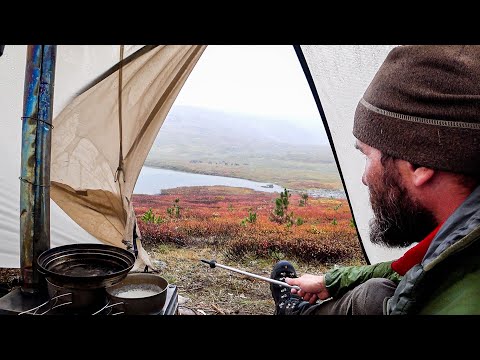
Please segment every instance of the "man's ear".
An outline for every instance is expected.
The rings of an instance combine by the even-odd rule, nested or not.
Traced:
[[[418,187],[419,186],[421,186],[425,184],[432,179],[435,173],[435,170],[425,167],[420,166],[416,166],[410,163],[409,164],[409,169],[411,173],[412,179],[413,184]]]

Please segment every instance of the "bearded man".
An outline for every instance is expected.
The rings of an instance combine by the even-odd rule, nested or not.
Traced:
[[[480,314],[480,46],[398,46],[390,52],[357,105],[354,120],[353,134],[356,138],[356,148],[364,154],[366,161],[362,181],[369,189],[370,201],[374,216],[370,223],[370,238],[373,243],[390,247],[412,246],[400,259],[371,265],[334,268],[321,275],[305,274],[298,278],[293,265],[287,261],[277,262],[270,277],[297,286],[302,290],[270,285],[278,315],[299,314],[385,315],[394,314]]]

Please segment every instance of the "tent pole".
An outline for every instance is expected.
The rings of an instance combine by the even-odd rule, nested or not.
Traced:
[[[36,260],[41,253],[50,248],[50,174],[52,117],[56,55],[56,45],[29,45],[27,49],[27,55],[24,90],[21,161],[20,194],[20,274],[22,286],[21,290],[25,293],[33,293],[38,291],[40,278],[36,264]]]

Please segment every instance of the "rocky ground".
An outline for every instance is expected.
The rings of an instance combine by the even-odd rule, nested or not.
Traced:
[[[18,285],[19,281],[20,272],[19,269],[11,268],[0,268],[0,296],[2,296],[9,292],[12,288]]]

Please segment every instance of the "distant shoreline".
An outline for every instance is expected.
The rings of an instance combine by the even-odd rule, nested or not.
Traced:
[[[194,176],[196,175],[208,177],[210,176],[218,178],[231,179],[241,181],[239,182],[245,181],[253,183],[257,185],[257,188],[249,187],[250,188],[258,191],[279,192],[286,188],[290,192],[299,194],[306,193],[309,197],[316,198],[325,198],[346,199],[346,195],[343,190],[319,188],[299,189],[294,189],[269,182],[264,182],[256,180],[242,178],[240,177],[201,173],[184,171],[171,168],[157,167],[149,165],[145,165],[144,168],[150,169],[146,171],[168,171],[176,173],[182,173],[188,176]],[[177,186],[173,185],[163,188],[164,189],[171,189],[183,187],[210,186],[216,186],[212,184],[202,184],[192,185],[181,182]],[[216,185],[232,187],[246,187],[239,184],[216,184]],[[147,194],[151,192],[150,190],[148,193],[142,191],[136,187],[135,194],[140,194],[142,193]],[[161,192],[162,189],[160,185],[155,191]],[[138,178],[137,183],[146,180]],[[143,188],[147,185],[141,184]]]
[[[168,170],[185,173],[186,174],[194,174],[212,176],[227,177],[235,179],[246,180],[250,181],[255,182],[263,183],[264,182],[258,179],[237,176],[231,175],[228,176],[219,172],[211,171],[205,170],[207,171],[194,171],[196,170],[187,171],[182,168],[180,168],[173,166],[165,165],[161,167],[149,164],[150,165],[144,165],[144,167],[151,168],[151,169]],[[284,187],[282,185],[278,184],[278,186]]]

